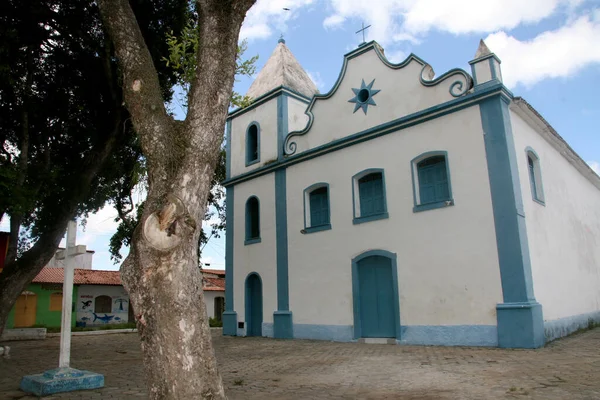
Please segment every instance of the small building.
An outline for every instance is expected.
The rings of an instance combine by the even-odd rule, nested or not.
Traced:
[[[129,302],[129,296],[122,284],[119,271],[113,271],[82,269],[74,269],[74,276],[72,326],[88,327],[115,324],[131,323],[135,322],[133,310]],[[7,328],[20,328],[37,326],[52,327],[60,327],[61,323],[63,281],[65,269],[46,267],[37,275],[29,286],[19,297],[8,318]],[[220,321],[224,310],[225,271],[206,269],[202,271],[205,302],[208,316]]]
[[[468,72],[457,68],[437,76],[429,64],[412,53],[401,64],[390,63],[378,42],[365,43],[343,56],[339,77],[329,92],[321,95],[282,39],[246,93],[255,100],[250,106],[230,112],[226,124],[226,206],[227,220],[226,253],[226,310],[223,316],[223,334],[346,341],[386,341],[401,344],[487,346],[534,348],[600,319],[600,178],[531,105],[503,85],[500,59],[481,42]]]
[[[209,318],[213,318],[218,321],[222,321],[222,315],[225,309],[225,270],[207,269],[202,269],[203,275],[203,280],[204,300]]]
[[[121,283],[119,271],[108,271],[85,269],[75,269],[74,276],[72,326],[96,326],[106,324],[116,324],[134,322],[129,305],[129,297]],[[9,316],[7,324],[7,328],[19,328],[36,326],[55,327],[60,327],[61,323],[62,301],[62,294],[64,275],[64,269],[46,267],[37,275],[27,289],[19,297]]]

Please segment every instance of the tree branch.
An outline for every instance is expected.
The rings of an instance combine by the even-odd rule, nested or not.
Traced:
[[[142,147],[150,163],[162,146],[162,138],[169,130],[172,120],[165,109],[157,73],[151,56],[128,0],[99,0],[98,4],[101,16],[115,47],[115,52],[119,60],[123,74],[123,86],[124,98],[135,128],[141,140]]]
[[[255,0],[240,0],[227,2],[220,0],[197,0],[199,38],[196,75],[191,85],[186,122],[190,125],[193,132],[201,132],[204,124],[202,116],[207,114],[204,106],[208,104],[216,104],[223,105],[221,112],[225,115],[228,107],[235,75],[238,38],[242,22],[251,6],[255,3]],[[231,57],[233,60],[225,61]]]

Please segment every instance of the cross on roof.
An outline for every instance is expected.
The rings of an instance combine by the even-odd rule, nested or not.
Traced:
[[[365,30],[372,26],[370,25],[369,25],[365,27],[363,21],[362,25],[362,29],[356,31],[356,35],[357,34],[361,32],[362,32],[363,38],[363,43],[362,41],[361,45],[365,43]]]

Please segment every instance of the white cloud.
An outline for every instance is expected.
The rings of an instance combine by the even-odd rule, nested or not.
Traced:
[[[287,32],[287,22],[294,18],[300,9],[313,3],[316,0],[258,0],[254,6],[250,9],[242,26],[240,34],[240,39],[263,39],[269,37],[274,33],[280,34]],[[283,9],[289,7],[289,11]]]
[[[600,37],[600,21],[593,21],[588,17],[581,17],[554,31],[547,31],[528,41],[520,41],[504,32],[500,32],[489,35],[485,40],[488,46],[502,61],[502,71],[504,83],[511,88],[519,83],[530,86],[546,78],[568,77],[573,75],[580,69],[592,63],[600,63],[600,47],[597,42]]]
[[[341,25],[345,20],[343,16],[335,14],[335,15],[328,16],[323,22],[323,24],[326,29],[329,28],[339,28]]]
[[[325,82],[321,76],[320,72],[313,72],[307,71],[307,73],[309,77],[317,87],[318,88],[320,93],[324,93],[325,86]]]
[[[477,33],[487,33],[502,29],[511,29],[520,25],[538,22],[554,13],[562,7],[570,11],[580,4],[582,0],[487,0],[483,3],[475,0],[386,0],[366,2],[362,0],[329,0],[332,12],[323,22],[326,28],[336,27],[348,19],[360,20],[372,25],[368,33],[369,39],[374,39],[383,44],[390,44],[396,41],[405,41],[414,42],[419,40],[416,36],[425,34],[431,30],[438,30],[454,34]]]
[[[596,161],[587,161],[588,164],[594,172],[600,176],[600,162]]]

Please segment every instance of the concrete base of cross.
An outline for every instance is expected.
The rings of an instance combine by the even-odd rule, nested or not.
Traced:
[[[104,376],[93,372],[68,368],[57,368],[45,372],[41,374],[29,375],[22,378],[20,385],[20,389],[26,392],[40,397],[62,392],[93,389],[104,387]]]

